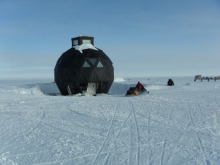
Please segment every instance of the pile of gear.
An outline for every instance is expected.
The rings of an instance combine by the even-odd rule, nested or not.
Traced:
[[[130,87],[125,96],[136,96],[140,95],[144,93],[149,93],[139,81],[136,86],[137,87]]]

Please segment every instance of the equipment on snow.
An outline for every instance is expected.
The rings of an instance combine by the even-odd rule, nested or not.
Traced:
[[[172,79],[169,79],[167,83],[168,86],[174,86],[174,83]]]
[[[139,81],[136,86],[137,87],[130,87],[125,96],[136,96],[140,95],[144,93],[149,93]]]

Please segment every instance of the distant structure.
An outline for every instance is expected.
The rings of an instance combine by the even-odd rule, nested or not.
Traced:
[[[197,75],[196,74],[195,79],[201,79],[202,77],[202,75]]]
[[[95,95],[98,93],[108,93],[109,90],[114,80],[114,71],[113,64],[109,57],[101,50],[95,47],[94,46],[94,38],[87,36],[80,36],[72,39],[72,47],[61,55],[56,64],[54,72],[55,76],[55,81],[62,95],[69,95],[86,92]]]
[[[220,80],[220,76],[211,77],[213,76],[207,77],[209,76],[204,77],[201,75],[197,75],[194,77],[194,81],[198,80],[202,80],[200,81],[205,80],[209,80],[207,81],[211,80],[215,80],[213,81]]]

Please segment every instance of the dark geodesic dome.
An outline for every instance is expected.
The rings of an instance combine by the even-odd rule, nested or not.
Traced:
[[[72,48],[63,53],[56,63],[55,70],[55,81],[62,95],[65,95],[81,93],[88,90],[89,83],[95,85],[95,93],[108,93],[109,90],[113,82],[114,78],[114,70],[112,62],[108,56],[101,50],[97,48],[96,49],[90,49],[90,48],[80,51],[73,47]]]

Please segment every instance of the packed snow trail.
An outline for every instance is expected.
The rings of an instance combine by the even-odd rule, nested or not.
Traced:
[[[45,91],[50,92],[44,83],[42,91],[41,84],[26,86],[0,86],[0,165],[57,165],[102,164],[162,165],[183,165],[187,164],[200,165],[220,165],[220,127],[219,123],[220,113],[220,81],[200,82],[190,82],[185,79],[175,81],[175,86],[171,87],[165,86],[162,79],[155,81],[147,80],[143,82],[150,93],[139,97],[123,97],[122,93],[116,92],[124,91],[126,87],[136,83],[127,81],[114,85],[113,95],[83,96],[85,97],[51,96],[45,95]]]

